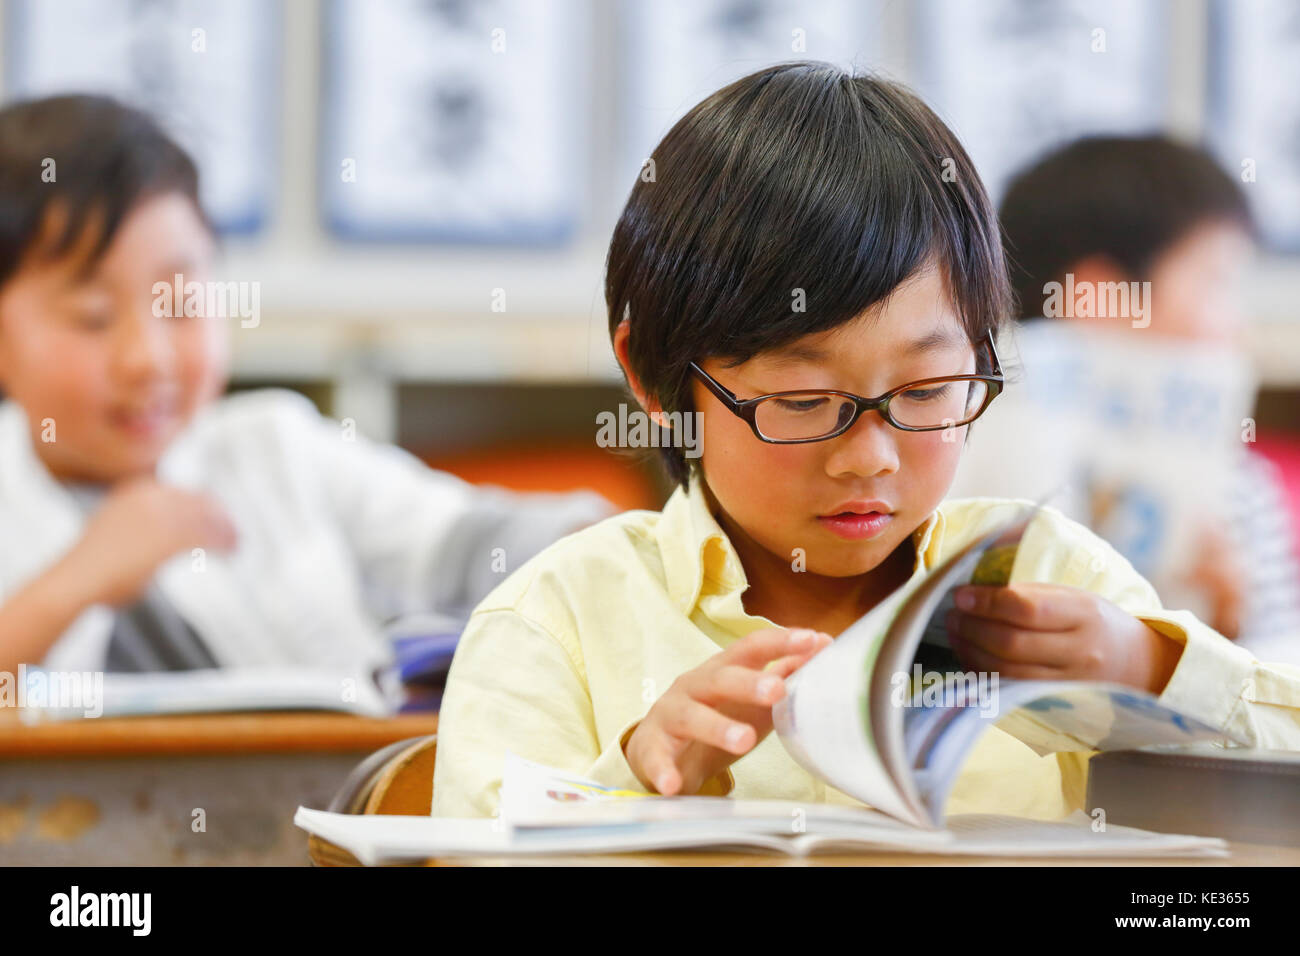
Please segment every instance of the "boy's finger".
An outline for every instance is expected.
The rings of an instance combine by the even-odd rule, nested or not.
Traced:
[[[824,640],[812,651],[799,654],[792,654],[772,662],[764,669],[766,673],[778,673],[785,677],[789,676],[830,645],[834,640],[826,636]]]
[[[736,665],[726,665],[714,670],[706,672],[699,687],[690,689],[691,695],[697,700],[708,705],[731,701],[747,705],[769,706],[784,696],[784,682],[781,676],[774,675],[765,670],[757,670]]]
[[[649,779],[654,790],[662,795],[672,795],[680,789],[682,782],[682,777],[666,747],[657,747],[651,746],[643,759],[643,771]]]
[[[812,655],[802,654],[804,655],[792,655],[778,659],[772,662],[765,669],[762,673],[776,675],[782,678],[787,678],[810,659]]]
[[[975,671],[998,675],[999,679],[1062,679],[1063,673],[1061,669],[1034,663],[1007,660],[959,637],[953,637],[952,642],[953,649],[964,666]]]
[[[665,731],[677,738],[694,740],[736,755],[747,753],[757,743],[757,735],[754,728],[742,722],[733,720],[706,705],[688,697],[682,697],[667,717],[664,726]]]
[[[806,653],[817,649],[825,641],[817,636],[817,632],[807,629],[798,628],[789,630],[779,629],[769,629],[752,633],[738,641],[724,651],[729,663],[760,669],[771,660],[796,653]]]
[[[1072,662],[1074,642],[1066,632],[1033,631],[997,620],[977,617],[958,611],[951,611],[944,620],[949,634],[958,636],[969,645],[978,647],[1003,661],[1036,664],[1052,667],[1064,667]]]
[[[1068,630],[1076,624],[1078,619],[1075,597],[1067,586],[1035,582],[1026,582],[1003,586],[979,585],[965,585],[954,589],[954,600],[957,608],[970,615],[1007,622],[1030,630],[1059,631]]]

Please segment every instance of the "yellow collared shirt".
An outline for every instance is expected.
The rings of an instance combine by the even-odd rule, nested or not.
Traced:
[[[633,511],[616,516],[559,541],[514,572],[475,609],[453,659],[441,708],[432,811],[435,816],[490,817],[497,808],[505,751],[616,786],[643,791],[622,750],[625,738],[674,679],[756,629],[774,625],[744,610],[745,572],[696,479],[671,497],[662,512]],[[1049,506],[1028,526],[1010,580],[1060,583],[1094,591],[1185,646],[1161,701],[1267,749],[1300,749],[1300,667],[1261,663],[1185,611],[1164,610],[1154,589],[1116,550],[1090,531]],[[969,756],[946,807],[947,813],[988,812],[1051,819],[1083,806],[1087,754],[1037,755],[1021,742],[992,727]],[[704,787],[703,793],[858,805],[862,803],[811,776],[790,757],[775,734],[771,734]],[[916,555],[914,575],[920,575],[1028,502],[988,497],[947,500],[913,533]]]

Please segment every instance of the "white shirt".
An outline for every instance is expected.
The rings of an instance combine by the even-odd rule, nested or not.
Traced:
[[[225,667],[306,665],[366,675],[392,659],[382,625],[403,615],[429,611],[463,616],[502,578],[554,539],[609,514],[609,504],[592,493],[523,495],[475,486],[428,468],[406,451],[348,435],[340,424],[321,417],[306,397],[284,390],[263,390],[227,397],[202,410],[165,452],[156,470],[160,481],[213,495],[229,513],[238,533],[238,548],[227,554],[198,551],[176,555],[159,568],[155,583]],[[70,492],[48,472],[36,454],[24,409],[8,400],[0,404],[0,601],[52,565],[79,541],[86,519]],[[87,608],[39,662],[51,670],[101,670],[116,611],[104,605]]]

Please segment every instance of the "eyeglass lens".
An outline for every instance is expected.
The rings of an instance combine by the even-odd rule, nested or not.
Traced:
[[[765,437],[778,440],[794,440],[816,438],[831,434],[845,425],[853,416],[855,405],[851,399],[835,394],[806,394],[768,398],[755,406],[755,424]],[[980,410],[988,394],[988,384],[982,380],[972,379],[934,383],[896,393],[890,399],[888,408],[895,422],[908,428],[936,428],[964,424]]]

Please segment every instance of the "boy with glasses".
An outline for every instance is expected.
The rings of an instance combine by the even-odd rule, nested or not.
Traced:
[[[784,63],[752,74],[708,97],[674,127],[653,153],[658,179],[635,184],[609,247],[606,294],[614,350],[637,400],[651,415],[702,414],[702,457],[688,460],[670,441],[660,452],[678,488],[661,513],[635,512],[602,522],[546,550],[499,587],[475,611],[452,666],[441,713],[433,814],[487,817],[496,811],[505,751],[628,789],[673,794],[719,794],[856,804],[854,799],[805,773],[769,731],[785,678],[888,595],[1019,509],[1025,502],[995,498],[944,501],[971,424],[993,401],[1003,381],[992,338],[1011,310],[997,222],[968,156],[944,124],[906,89],[818,63]],[[948,630],[965,666],[1005,676],[1113,680],[1150,690],[1182,710],[1278,746],[1300,741],[1300,671],[1269,668],[1183,612],[1164,610],[1153,588],[1103,541],[1048,507],[1027,528],[1008,587],[961,587]],[[1083,757],[1038,754],[995,728],[984,735],[957,784],[947,810],[1059,817],[1082,802]],[[1247,681],[1270,698],[1245,700]]]

